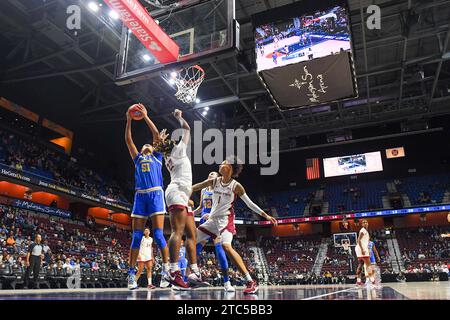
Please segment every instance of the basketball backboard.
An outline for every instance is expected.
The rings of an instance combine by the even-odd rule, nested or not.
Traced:
[[[125,84],[157,76],[162,71],[177,67],[202,63],[206,59],[220,55],[233,55],[239,42],[239,28],[235,19],[235,7],[234,0],[220,0],[202,1],[192,0],[171,10],[154,9],[150,12],[152,17],[166,34],[175,41],[179,48],[179,55],[176,61],[168,63],[161,63],[138,39],[124,23],[122,28],[121,45],[116,65],[115,75],[117,84]]]

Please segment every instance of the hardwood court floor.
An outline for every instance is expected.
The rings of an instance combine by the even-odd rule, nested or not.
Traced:
[[[132,291],[117,288],[105,289],[54,289],[32,290],[0,290],[0,300],[410,300],[450,300],[450,282],[418,282],[416,283],[390,283],[384,284],[379,287],[357,287],[353,285],[310,285],[288,286],[260,286],[259,292],[254,295],[244,295],[242,288],[238,287],[235,293],[227,293],[220,287],[203,288],[189,291],[174,291],[170,289],[159,289],[149,290],[142,288]]]

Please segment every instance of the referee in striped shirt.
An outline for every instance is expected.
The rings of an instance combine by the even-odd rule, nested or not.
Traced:
[[[37,234],[35,237],[35,241],[29,246],[28,252],[26,258],[26,264],[27,268],[25,274],[25,288],[28,288],[29,279],[30,275],[30,271],[33,271],[33,288],[37,288],[37,283],[41,265],[43,253],[43,246],[41,242],[41,235]]]

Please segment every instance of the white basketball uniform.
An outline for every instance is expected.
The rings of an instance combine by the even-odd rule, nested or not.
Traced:
[[[187,145],[181,140],[173,149],[170,155],[165,158],[165,163],[171,177],[171,181],[165,192],[166,203],[168,208],[181,207],[188,208],[188,201],[191,195],[192,183],[192,174],[191,163],[186,153]]]
[[[234,221],[235,214],[234,213],[234,203],[237,197],[234,192],[237,182],[233,179],[227,184],[222,184],[222,176],[213,180],[213,185],[212,208],[207,221],[198,227],[197,238],[197,243],[211,238],[221,237],[221,243],[231,244],[233,237],[236,233]]]
[[[150,236],[147,238],[144,236],[141,241],[139,253],[137,260],[139,262],[145,262],[149,261],[153,259],[153,255],[152,248],[153,240]]]
[[[361,242],[362,248],[360,247],[358,243],[356,244],[355,248],[355,252],[358,258],[366,258],[370,257],[370,253],[368,247],[370,238],[369,235],[368,231],[364,228],[361,228],[359,232],[359,234],[361,237]],[[362,250],[361,249],[364,249],[365,253],[365,255],[362,254]]]

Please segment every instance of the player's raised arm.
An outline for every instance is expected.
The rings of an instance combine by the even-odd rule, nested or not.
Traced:
[[[126,114],[127,122],[126,121],[125,137],[125,141],[129,151],[131,158],[134,160],[138,154],[138,151],[133,141],[131,129],[131,124],[132,120],[127,110]]]
[[[198,206],[193,212],[194,216],[200,214],[202,212],[203,206],[203,192],[200,197],[200,201]]]
[[[196,184],[192,186],[192,192],[195,192],[203,189],[204,188],[208,187],[213,185],[214,180],[210,179],[208,179],[204,181]]]
[[[235,193],[243,200],[247,207],[257,214],[276,225],[278,224],[276,219],[266,213],[248,197],[243,186],[239,183],[237,183],[235,189]]]
[[[143,104],[139,103],[138,105],[141,110],[142,114],[144,115],[144,119],[152,134],[153,138],[153,145],[155,145],[158,141],[159,143],[160,137],[159,132],[156,126],[153,122],[148,116],[148,114],[146,108]]]
[[[182,111],[178,109],[175,109],[173,113],[173,114],[178,121],[179,121],[182,128],[183,129],[184,129],[182,140],[185,144],[188,144],[190,137],[190,126],[182,116]]]

